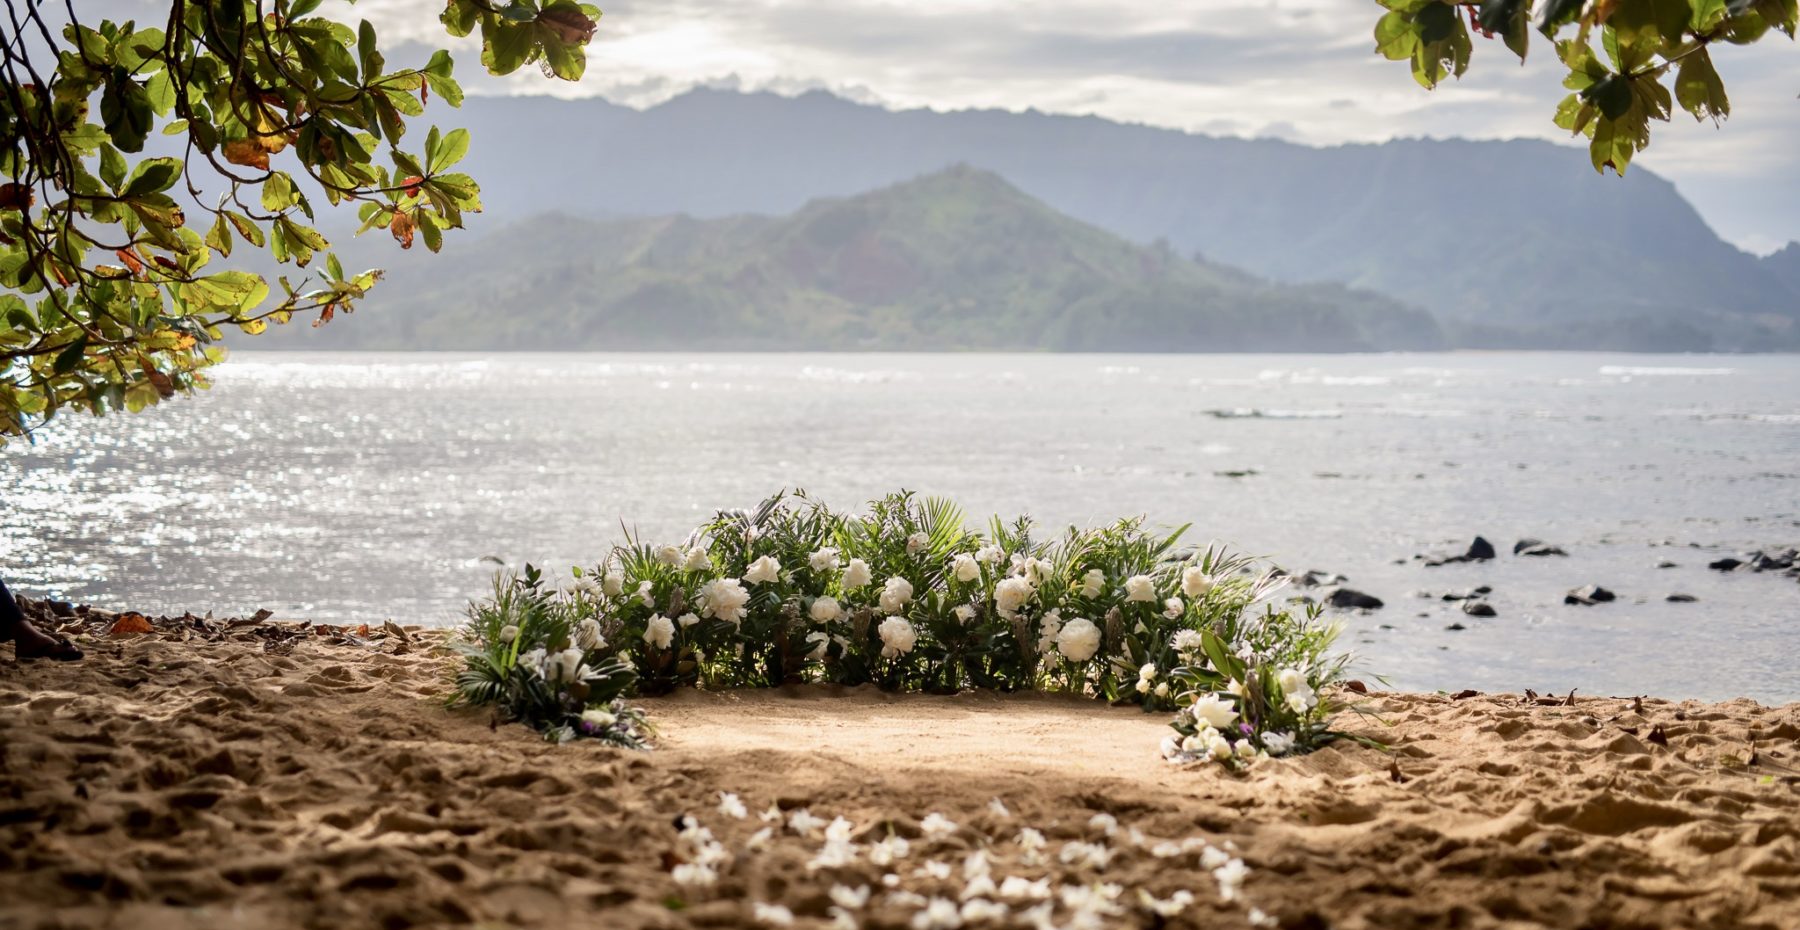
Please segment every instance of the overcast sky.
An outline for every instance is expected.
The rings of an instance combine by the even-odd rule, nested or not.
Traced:
[[[1411,80],[1406,65],[1375,56],[1370,32],[1382,9],[1370,0],[717,0],[611,0],[589,55],[588,77],[578,84],[548,81],[534,71],[502,81],[481,79],[474,50],[459,48],[458,75],[473,92],[597,95],[633,106],[650,106],[699,84],[792,92],[818,87],[890,107],[1027,109],[1099,116],[1213,134],[1272,136],[1315,145],[1410,136],[1569,139],[1551,123],[1563,73],[1544,43],[1524,68],[1497,42],[1478,39],[1472,74],[1428,94]],[[1735,114],[1721,130],[1678,112],[1675,123],[1655,125],[1653,147],[1640,163],[1673,180],[1724,238],[1762,253],[1800,237],[1800,178],[1791,157],[1800,150],[1800,52],[1784,36],[1774,35],[1751,48],[1721,47],[1714,58],[1729,88]],[[436,19],[444,0],[362,0],[345,14],[371,19],[385,41],[447,42]],[[341,0],[332,0],[326,12],[346,12]],[[146,0],[113,0],[116,7]]]

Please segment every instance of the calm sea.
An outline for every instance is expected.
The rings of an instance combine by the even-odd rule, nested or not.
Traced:
[[[239,354],[221,370],[215,390],[135,417],[60,420],[33,444],[0,449],[0,567],[19,589],[152,612],[248,613],[258,608],[325,621],[453,622],[500,561],[591,565],[628,527],[652,539],[680,536],[718,507],[750,505],[775,489],[799,486],[843,509],[897,486],[958,498],[972,514],[1029,512],[1051,527],[1140,513],[1301,569],[1337,571],[1388,606],[1353,618],[1346,643],[1397,686],[1800,700],[1800,585],[1785,576],[1711,573],[1704,563],[1741,550],[1800,545],[1800,358],[1498,354],[1304,356]],[[1414,554],[1459,551],[1479,533],[1503,551],[1493,563],[1424,568]],[[1472,619],[1430,594],[1487,583],[1498,618]],[[1593,582],[1619,593],[1612,605],[1564,607],[1563,592]],[[1509,547],[1524,535],[1565,547],[1569,558],[1515,559]],[[1698,603],[1665,603],[1675,591],[1695,595]]]

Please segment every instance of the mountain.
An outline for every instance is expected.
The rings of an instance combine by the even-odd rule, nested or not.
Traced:
[[[455,259],[403,267],[381,286],[382,302],[356,318],[313,331],[258,338],[259,348],[300,341],[314,347],[475,349],[804,349],[1164,351],[1336,351],[1445,346],[1431,315],[1378,295],[1327,284],[1275,284],[1220,264],[1183,257],[1166,246],[1142,246],[1060,214],[990,172],[959,166],[861,195],[817,200],[787,216],[665,217],[599,221],[557,213],[534,216],[470,244]]]
[[[1774,277],[1781,281],[1794,293],[1796,301],[1800,301],[1800,242],[1790,242],[1786,247],[1763,258],[1761,263]]]
[[[1800,347],[1800,301],[1766,264],[1720,240],[1668,181],[1637,167],[1624,179],[1597,177],[1578,152],[1543,142],[1400,141],[1318,148],[1278,141],[1218,138],[1083,117],[992,111],[888,111],[815,92],[797,97],[699,90],[642,112],[593,99],[476,98],[437,119],[471,127],[474,141],[467,165],[483,186],[489,224],[515,222],[550,209],[585,218],[685,214],[700,218],[791,213],[816,198],[847,196],[962,163],[993,171],[1054,209],[1140,244],[1163,240],[1173,247],[1284,282],[1337,282],[1382,292],[1432,311],[1467,345],[1729,350]]]

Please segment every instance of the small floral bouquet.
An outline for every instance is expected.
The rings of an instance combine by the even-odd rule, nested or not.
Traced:
[[[608,644],[597,621],[586,614],[588,606],[583,592],[566,593],[544,589],[541,571],[527,564],[523,575],[506,574],[495,579],[492,599],[471,606],[466,624],[454,644],[465,660],[456,677],[452,704],[495,707],[508,720],[526,723],[555,743],[585,737],[624,747],[648,748],[650,730],[642,713],[622,700],[633,688],[635,676],[629,664],[608,652]]]

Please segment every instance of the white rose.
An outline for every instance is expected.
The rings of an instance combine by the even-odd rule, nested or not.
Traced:
[[[979,580],[981,576],[980,565],[974,557],[966,552],[955,556],[952,567],[955,578],[960,582],[969,583]]]
[[[1207,743],[1207,751],[1212,758],[1222,761],[1229,759],[1233,756],[1233,747],[1227,739],[1216,732]]]
[[[510,625],[503,626],[499,633],[499,642],[503,644],[511,644],[519,635],[519,628],[515,625]]]
[[[1183,570],[1181,578],[1182,591],[1190,598],[1200,598],[1210,591],[1214,585],[1213,579],[1199,566],[1191,566]]]
[[[664,545],[659,548],[657,554],[658,562],[671,567],[681,565],[685,560],[685,554],[679,547],[672,545]]]
[[[835,621],[843,617],[844,612],[837,599],[827,596],[815,598],[809,609],[809,615],[814,622],[821,623],[827,623]]]
[[[1167,698],[1170,692],[1170,687],[1167,682],[1163,682],[1156,685],[1153,692],[1157,698]]]
[[[892,615],[900,613],[913,597],[913,587],[905,577],[895,576],[887,579],[878,601],[881,612]]]
[[[688,550],[684,557],[683,568],[688,571],[702,571],[710,568],[711,564],[709,554],[705,548],[697,546]]]
[[[602,590],[608,596],[618,597],[623,592],[624,577],[620,572],[610,570],[604,575]]]
[[[989,545],[979,548],[975,554],[977,561],[989,564],[997,564],[1004,558],[1005,552],[997,545]]]
[[[744,582],[750,584],[759,584],[775,582],[780,579],[780,566],[778,561],[772,556],[765,555],[753,561],[746,570],[743,577]]]
[[[1084,662],[1092,658],[1100,648],[1101,630],[1090,621],[1082,618],[1075,618],[1063,625],[1056,637],[1056,646],[1059,653],[1069,660],[1075,662]]]
[[[1139,681],[1150,681],[1155,679],[1157,675],[1157,666],[1153,663],[1147,663],[1140,668],[1139,677]]]
[[[1262,737],[1264,748],[1273,756],[1281,756],[1291,752],[1294,747],[1294,739],[1291,733],[1285,732],[1265,732]]]
[[[1288,706],[1296,713],[1304,713],[1317,706],[1317,694],[1300,670],[1293,668],[1285,668],[1278,673],[1277,682],[1286,698]]]
[[[1186,606],[1180,598],[1174,597],[1165,600],[1163,614],[1165,618],[1172,619],[1178,618],[1185,612]]]
[[[746,605],[749,599],[749,593],[736,578],[724,578],[711,581],[701,588],[699,599],[703,614],[722,621],[738,623],[747,615]]]
[[[838,558],[839,554],[838,549],[831,547],[824,547],[809,554],[809,565],[814,572],[824,572],[835,570],[839,564]]]
[[[953,614],[957,617],[960,622],[966,625],[975,619],[976,613],[975,608],[969,605],[960,605],[953,609]]]
[[[1104,592],[1105,584],[1105,575],[1103,571],[1097,568],[1088,570],[1085,574],[1079,592],[1084,598],[1097,598]]]
[[[1126,598],[1127,602],[1154,602],[1156,598],[1153,579],[1146,575],[1133,575],[1125,581]]]
[[[662,615],[658,614],[653,616],[649,621],[643,635],[643,639],[645,643],[659,650],[667,649],[672,645],[675,629],[673,621]]]
[[[929,544],[929,538],[927,534],[923,532],[915,532],[908,536],[906,542],[906,550],[909,555],[914,554],[926,548]]]
[[[553,680],[570,682],[578,680],[584,654],[581,649],[572,647],[557,654],[549,661],[554,671]]]
[[[617,716],[607,710],[595,708],[584,711],[579,718],[584,722],[599,729],[611,726],[617,721]]]
[[[639,583],[636,596],[646,607],[655,607],[652,582],[646,580]]]
[[[586,618],[577,626],[575,638],[576,644],[585,650],[592,650],[602,648],[607,644],[597,620],[593,618]]]
[[[1010,618],[1034,595],[1035,591],[1028,581],[1019,577],[1010,577],[1000,581],[995,588],[994,599],[997,610],[1004,616]]]
[[[890,617],[879,624],[878,634],[883,644],[882,657],[891,658],[909,653],[914,648],[917,638],[917,632],[909,622],[899,617]]]
[[[1212,727],[1222,729],[1229,726],[1238,716],[1234,703],[1213,693],[1207,693],[1197,698],[1191,708],[1194,717]]]
[[[843,585],[846,590],[851,590],[867,586],[872,580],[872,573],[869,566],[862,558],[851,558],[846,566],[843,577]]]

